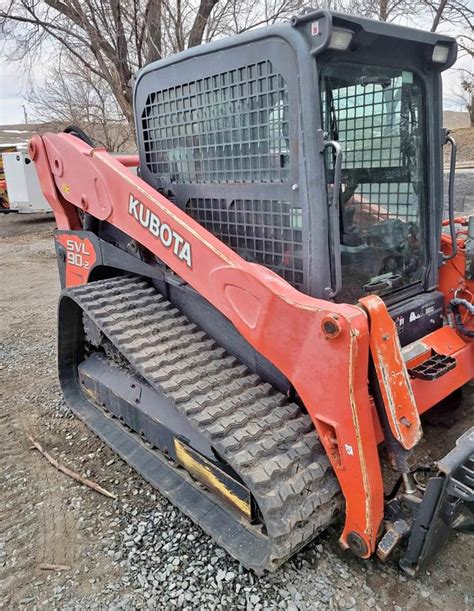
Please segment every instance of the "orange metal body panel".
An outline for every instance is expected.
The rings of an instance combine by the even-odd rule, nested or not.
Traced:
[[[57,235],[55,239],[62,245],[66,253],[66,284],[68,287],[80,285],[86,283],[90,272],[96,261],[96,256],[94,248],[90,240],[81,238],[77,236],[63,235]]]
[[[138,155],[137,155],[118,154],[120,155],[115,155],[115,159],[116,159],[126,167],[138,167],[139,163],[139,159]]]
[[[474,376],[474,342],[460,337],[452,327],[444,327],[424,337],[422,342],[438,353],[452,356],[456,358],[456,367],[438,379],[433,382],[414,378],[411,382],[419,413],[423,413],[448,396],[456,389],[461,387],[472,380]]]
[[[405,363],[402,354],[396,326],[389,314],[385,305],[381,298],[375,295],[371,295],[361,299],[360,303],[367,311],[370,322],[370,349],[377,375],[390,428],[395,438],[406,449],[412,449],[422,437],[421,425],[415,399]]]
[[[346,548],[349,533],[356,533],[365,542],[367,558],[375,549],[384,506],[383,484],[377,446],[380,436],[378,424],[374,417],[367,385],[370,335],[367,314],[358,306],[333,303],[302,294],[269,269],[246,261],[123,165],[120,160],[101,149],[93,149],[72,135],[63,134],[35,136],[30,144],[30,154],[36,165],[44,193],[54,211],[59,229],[79,229],[76,210],[80,208],[101,220],[106,220],[147,248],[194,288],[229,319],[246,339],[290,380],[307,408],[339,480],[346,502],[345,523],[340,542]],[[464,370],[474,367],[472,345],[460,349]],[[442,386],[439,394],[444,394],[449,386],[454,391],[459,378],[452,377],[449,383],[442,378],[434,387]],[[418,404],[425,389],[414,385],[413,390]]]

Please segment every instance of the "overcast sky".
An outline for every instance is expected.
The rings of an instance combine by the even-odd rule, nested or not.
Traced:
[[[33,109],[25,98],[28,87],[28,80],[27,75],[20,62],[11,63],[0,56],[0,125],[10,125],[24,122],[24,107],[31,117]],[[464,55],[452,68],[443,74],[444,92],[444,108],[452,110],[462,110],[461,102],[453,94],[458,87],[459,79],[459,68],[472,68],[470,59]],[[40,83],[47,71],[47,66],[39,62],[33,69],[36,80]]]
[[[0,57],[0,125],[5,124],[9,124],[22,123],[24,119],[22,105],[25,101],[22,96],[22,91],[26,85],[18,74],[19,67],[10,65]]]

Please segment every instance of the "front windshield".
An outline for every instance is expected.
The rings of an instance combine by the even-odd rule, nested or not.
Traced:
[[[343,289],[337,301],[355,302],[362,296],[371,293],[386,294],[422,280],[424,264],[423,235],[424,231],[423,216],[425,197],[425,166],[422,88],[416,75],[410,71],[342,63],[332,63],[323,69],[321,86],[324,129],[330,138],[339,142],[343,150],[340,231]],[[333,179],[333,159],[329,151],[326,161],[329,189]]]

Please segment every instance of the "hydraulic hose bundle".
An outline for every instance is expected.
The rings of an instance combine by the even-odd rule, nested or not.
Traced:
[[[462,318],[460,311],[460,307],[466,308],[471,315],[474,315],[474,304],[470,303],[465,299],[455,298],[450,301],[450,306],[453,313],[455,326],[460,333],[465,336],[470,338],[474,338],[474,331],[469,330],[464,324]]]

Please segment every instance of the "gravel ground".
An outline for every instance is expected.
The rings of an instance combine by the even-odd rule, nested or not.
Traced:
[[[0,608],[63,609],[107,608],[122,609],[289,609],[467,609],[472,608],[474,593],[474,541],[457,535],[416,582],[401,574],[394,563],[384,565],[375,560],[360,561],[338,549],[337,535],[340,524],[323,535],[275,573],[258,578],[244,569],[148,485],[87,430],[85,426],[70,415],[63,402],[56,379],[55,350],[55,310],[59,290],[52,239],[53,221],[46,217],[0,216],[1,283],[0,369]],[[464,408],[436,425],[425,423],[426,437],[420,447],[426,457],[437,457],[449,449],[457,435],[473,422],[473,388],[465,393]],[[62,463],[91,478],[118,496],[116,502],[81,486],[51,467],[31,446],[26,436],[30,434]],[[44,566],[64,565],[64,570],[46,570]]]

